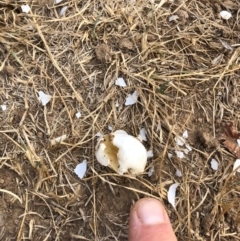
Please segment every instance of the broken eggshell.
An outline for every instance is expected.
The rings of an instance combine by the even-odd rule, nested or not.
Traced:
[[[143,173],[147,162],[147,152],[145,148],[141,142],[136,138],[132,136],[127,134],[124,130],[118,130],[113,133],[106,135],[99,139],[96,148],[96,157],[99,163],[104,166],[108,166],[121,175],[125,173],[129,173],[133,175]]]

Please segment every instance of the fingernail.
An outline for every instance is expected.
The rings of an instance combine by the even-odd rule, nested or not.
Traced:
[[[148,198],[150,199],[145,199],[141,201],[140,202],[136,208],[137,215],[140,221],[144,224],[148,225],[152,225],[164,223],[168,222],[168,218],[166,212],[164,208],[160,202],[154,199],[152,199]]]

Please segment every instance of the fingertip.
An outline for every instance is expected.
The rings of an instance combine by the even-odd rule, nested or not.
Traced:
[[[164,207],[163,206],[158,200],[151,198],[144,198],[142,199],[141,199],[135,203],[131,211],[135,217],[132,221],[136,221],[146,225],[151,225],[169,222],[169,219]]]
[[[151,198],[143,198],[135,203],[130,212],[129,227],[129,241],[176,241],[176,238],[174,234],[172,229],[171,224],[166,211],[164,207],[158,200]]]

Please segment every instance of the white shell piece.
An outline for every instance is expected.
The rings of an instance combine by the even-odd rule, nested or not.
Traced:
[[[145,128],[141,128],[143,129],[140,129],[140,133],[138,137],[139,137],[140,141],[147,141],[146,133],[146,129]]]
[[[59,15],[61,16],[65,15],[66,12],[68,8],[68,6],[66,6],[62,7],[62,9],[60,11]]]
[[[175,209],[175,202],[176,194],[176,190],[179,185],[179,183],[174,183],[176,184],[172,184],[169,188],[168,193],[168,201]]]
[[[185,143],[185,139],[183,137],[177,136],[179,137],[175,137],[174,139],[176,142],[178,146],[183,146]]]
[[[132,174],[136,174],[141,173],[144,171],[147,161],[147,153],[145,148],[140,141],[136,138],[130,135],[122,134],[114,134],[113,143],[113,145],[119,148],[119,150],[117,154],[118,158],[119,167],[118,172],[119,174],[123,174],[127,172],[130,168]]]
[[[188,144],[185,145],[186,147],[189,151],[189,152],[192,151],[192,147]]]
[[[189,131],[185,130],[182,135],[183,138],[188,138],[188,132]]]
[[[175,150],[175,152],[177,156],[177,157],[181,159],[185,157],[184,153],[181,151],[179,151]]]
[[[180,18],[179,17],[178,15],[173,15],[169,17],[169,21],[172,22],[170,21],[175,21]]]
[[[236,173],[237,172],[240,172],[240,159],[236,159],[236,160],[233,167],[233,171],[235,171],[237,169]]]
[[[95,135],[98,137],[103,137],[103,134],[100,132],[99,132]]]
[[[223,19],[227,20],[231,18],[232,16],[233,15],[229,12],[225,10],[224,10],[220,12],[220,15]]]
[[[168,153],[168,157],[169,159],[173,157],[173,154],[172,153]]]
[[[6,111],[7,107],[6,105],[1,105],[2,111]]]
[[[138,94],[137,91],[134,91],[133,94],[129,94],[126,98],[125,104],[126,106],[135,104],[136,103],[138,98]]]
[[[78,117],[78,119],[82,116],[80,112],[77,112],[75,115],[77,119]]]
[[[74,170],[74,171],[78,176],[81,180],[84,176],[87,170],[87,161],[85,160],[83,160],[83,162],[77,165],[75,169]]]
[[[52,97],[51,95],[46,94],[42,91],[40,91],[38,92],[39,96],[39,99],[41,102],[44,107],[47,103],[49,103]]]
[[[115,85],[123,87],[126,87],[127,86],[125,80],[121,77],[120,77],[115,81]]]
[[[23,5],[21,6],[22,12],[27,13],[29,13],[31,9],[29,5],[27,4],[25,5]]]
[[[148,176],[151,177],[154,171],[154,166],[152,166],[148,171]]]
[[[240,145],[240,139],[237,139],[237,143],[239,147]]]
[[[149,158],[153,157],[153,152],[154,151],[150,150],[148,151],[147,152],[147,158]]]
[[[219,170],[218,169],[219,163],[217,161],[217,159],[216,161],[213,157],[211,160],[211,168],[215,171]]]
[[[181,171],[177,169],[175,175],[178,177],[182,177],[182,175]]]
[[[100,164],[104,166],[109,166],[110,162],[110,161],[106,154],[105,153],[106,146],[104,142],[102,141],[104,141],[104,137],[100,138],[97,145],[97,149],[95,153],[97,159]]]
[[[127,132],[126,132],[122,130],[118,130],[114,132],[115,136],[117,134],[123,134],[128,135]]]

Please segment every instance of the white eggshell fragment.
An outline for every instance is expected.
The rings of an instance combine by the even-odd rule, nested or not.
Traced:
[[[225,10],[224,10],[220,12],[220,15],[223,19],[227,20],[231,18],[232,16],[233,15],[229,12]]]
[[[147,152],[145,148],[141,142],[137,138],[127,134],[124,130],[118,130],[110,134],[106,135],[99,139],[96,147],[96,151],[95,155],[99,163],[105,166],[108,166],[114,170],[121,175],[125,173],[129,173],[133,175],[143,173],[147,162]]]
[[[148,171],[148,176],[151,177],[154,171],[154,166],[152,166]]]
[[[175,152],[177,156],[177,157],[181,159],[185,157],[184,152],[176,150],[175,151]]]
[[[235,171],[237,169],[236,173],[237,172],[240,172],[240,159],[236,159],[236,160],[233,167],[233,171]]]
[[[147,129],[144,128],[140,129],[140,133],[138,137],[139,140],[140,138],[140,141],[147,141],[146,130]]]
[[[21,6],[22,12],[27,13],[29,13],[31,9],[29,5],[27,4],[25,5],[23,5]]]
[[[170,21],[175,21],[180,18],[179,17],[178,15],[173,15],[169,17],[169,21],[172,22]]]
[[[172,153],[168,153],[168,157],[170,160],[173,156],[173,154]]]
[[[149,158],[153,157],[153,152],[154,151],[150,150],[148,151],[147,152],[147,158]]]
[[[115,105],[117,108],[121,105],[119,105],[119,102],[118,99],[115,103]]]
[[[125,80],[121,77],[120,76],[117,80],[116,78],[115,85],[123,87],[126,87],[127,86]]]
[[[183,138],[188,138],[188,132],[189,131],[185,130],[182,135]]]
[[[1,105],[1,107],[2,111],[6,111],[7,107],[6,105]]]
[[[104,137],[103,137],[101,138],[100,138],[98,142],[97,147],[95,154],[98,161],[101,165],[106,166],[110,166],[110,161],[107,153],[105,153],[106,145],[104,142]]]
[[[176,142],[178,146],[183,146],[185,143],[185,139],[181,137],[177,136],[179,137],[175,137],[174,139]]]
[[[213,157],[211,160],[211,168],[215,171],[219,170],[218,169],[219,163],[217,161],[217,159],[216,161]]]
[[[179,185],[179,183],[174,183],[176,184],[172,184],[169,188],[168,193],[168,201],[175,209],[175,202],[176,194],[176,190]]]
[[[103,136],[104,135],[100,132],[99,131],[96,135],[97,137],[102,138]]]
[[[188,144],[185,144],[185,145],[189,152],[192,151],[192,147]]]
[[[178,168],[175,173],[176,176],[178,177],[182,177],[182,173]]]
[[[59,15],[61,16],[65,15],[66,12],[68,8],[68,6],[66,6],[62,7],[62,9],[60,11]]]
[[[84,176],[87,170],[87,161],[85,160],[83,160],[83,162],[77,165],[75,169],[74,170],[74,171],[78,176],[81,180]]]
[[[126,98],[125,105],[127,106],[132,105],[136,103],[138,98],[138,94],[137,91],[135,91],[131,94],[129,94]]]
[[[240,139],[237,139],[237,143],[239,147],[240,145]]]
[[[51,95],[46,94],[42,91],[40,91],[38,93],[39,95],[39,99],[44,107],[48,102],[50,102],[50,101],[52,97]]]
[[[78,111],[75,115],[77,119],[78,117],[78,119],[82,116],[80,112]]]

